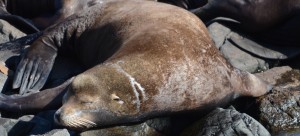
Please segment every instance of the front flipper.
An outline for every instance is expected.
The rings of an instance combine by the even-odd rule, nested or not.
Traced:
[[[24,53],[15,73],[15,74],[13,82],[13,88],[15,89],[20,87],[20,94],[24,94],[28,92],[36,92],[40,90],[44,85],[51,71],[55,59],[57,55],[57,49],[52,45],[44,39],[40,38],[30,46],[28,50],[24,52]]]
[[[18,66],[13,82],[13,88],[20,88],[20,94],[23,94],[27,92],[37,91],[41,89],[45,83],[48,77],[54,63],[54,61],[57,55],[57,50],[66,51],[72,51],[75,47],[80,46],[81,41],[78,41],[83,33],[88,32],[87,30],[91,30],[90,28],[96,24],[94,23],[99,23],[97,19],[102,15],[103,10],[100,9],[104,7],[99,2],[99,4],[86,9],[81,12],[76,13],[62,21],[50,27],[43,31],[43,35],[36,40],[23,55],[21,60]]]
[[[11,112],[32,113],[38,112],[43,110],[47,110],[56,109],[60,107],[62,103],[63,94],[64,95],[69,85],[73,80],[75,78],[71,78],[62,84],[57,87],[49,89],[47,89],[37,93],[25,96],[18,96],[16,97],[12,96],[8,96],[0,93],[0,111],[4,110],[5,111]]]

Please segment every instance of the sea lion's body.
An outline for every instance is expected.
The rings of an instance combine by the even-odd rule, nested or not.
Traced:
[[[99,3],[73,15],[60,23],[44,31],[43,35],[31,45],[19,64],[14,83],[14,87],[20,87],[24,91],[38,88],[44,84],[44,80],[49,74],[58,51],[72,51],[78,59],[88,70],[76,76],[69,88],[64,98],[64,104],[57,112],[55,118],[61,125],[80,130],[88,128],[143,121],[146,119],[186,111],[199,109],[206,110],[217,106],[224,105],[238,96],[259,96],[264,94],[269,90],[268,85],[249,73],[243,72],[233,68],[220,54],[214,45],[203,23],[195,16],[187,11],[170,5],[153,2],[133,0],[100,1]],[[9,104],[2,102],[0,108],[10,110]]]

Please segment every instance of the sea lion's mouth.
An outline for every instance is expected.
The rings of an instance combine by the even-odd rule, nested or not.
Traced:
[[[82,130],[92,128],[98,125],[94,122],[88,119],[84,118],[80,116],[83,113],[80,111],[78,111],[72,114],[66,115],[62,113],[60,109],[55,113],[54,118],[55,122],[60,125],[76,130]]]

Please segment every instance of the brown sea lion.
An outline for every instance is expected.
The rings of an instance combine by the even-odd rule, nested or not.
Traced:
[[[179,7],[189,10],[198,8],[204,6],[206,3],[207,5],[208,0],[156,0],[159,2],[167,3],[178,6]]]
[[[235,45],[239,48],[249,53],[254,56],[258,56],[270,60],[276,60],[289,59],[293,57],[299,56],[297,49],[300,44],[300,40],[299,36],[300,28],[299,23],[300,25],[300,1],[296,0],[259,0],[261,1],[253,0],[208,0],[208,3],[204,6],[196,9],[190,10],[199,17],[208,25],[212,22],[216,21],[222,24],[246,38],[239,38],[236,36],[230,36],[229,40]],[[273,57],[274,53],[270,52],[266,52],[261,53],[257,47],[267,48],[283,54],[279,57]],[[228,21],[220,19],[214,19],[217,17],[225,17],[233,19],[239,22]],[[266,54],[272,54],[270,55],[264,55]],[[177,1],[182,1],[180,0],[174,0]]]
[[[30,19],[33,23],[36,26],[41,29],[44,29],[51,25],[60,21],[64,19],[69,16],[75,12],[79,12],[83,9],[89,6],[93,5],[96,0],[2,0],[2,7],[11,14],[19,16]]]
[[[26,18],[30,19],[34,25],[41,29],[44,29],[54,24],[63,20],[76,12],[80,12],[86,8],[87,8],[97,3],[98,0],[2,0],[4,4],[3,5],[7,10],[11,14],[20,16]],[[152,1],[157,1],[155,0],[149,0]]]
[[[172,114],[180,112],[200,109],[206,110],[223,105],[239,96],[259,96],[264,94],[270,89],[267,84],[251,74],[234,68],[222,57],[210,38],[205,25],[194,15],[187,11],[174,6],[155,2],[132,0],[119,0],[103,1],[99,0],[98,3],[80,12],[75,14],[58,24],[45,30],[42,36],[33,43],[23,57],[18,67],[14,84],[15,88],[21,86],[21,90],[27,90],[40,88],[49,74],[56,56],[60,52],[70,51],[76,54],[79,60],[88,70],[76,76],[68,88],[63,100],[63,105],[56,113],[55,118],[59,124],[74,129],[82,130],[89,128],[137,122],[150,118]],[[26,97],[16,99],[5,97],[1,97],[5,100],[0,100],[0,108],[7,110],[26,110],[23,106]],[[36,106],[29,107],[36,110],[44,109],[49,103],[43,102]],[[36,93],[29,103],[38,102],[34,98],[41,96],[47,100],[52,98]],[[63,92],[55,90],[58,94]]]
[[[295,16],[299,16],[300,4],[300,0],[259,0],[261,1],[253,0],[208,0],[208,2],[205,6],[192,10],[192,12],[201,18],[205,22],[217,17],[226,17],[234,19],[240,22],[243,29],[247,30],[249,32],[259,32],[270,29],[277,25],[279,25],[283,23],[289,19]]]
[[[39,29],[35,27],[32,23],[22,17],[16,15],[12,15],[12,14],[8,12],[6,8],[7,4],[6,0],[0,0],[0,19],[2,19],[8,22],[23,32],[27,34],[31,34],[37,32],[39,32]]]

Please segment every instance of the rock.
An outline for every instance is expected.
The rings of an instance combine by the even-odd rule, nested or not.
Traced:
[[[45,134],[45,133],[50,131],[52,128],[50,123],[46,120],[36,116],[30,115],[25,115],[27,116],[23,116],[18,119],[12,119],[4,118],[0,118],[0,126],[2,126],[4,128],[8,135],[16,136],[31,135]]]
[[[275,83],[276,86],[273,88],[271,93],[267,95],[260,97],[257,101],[259,105],[259,109],[260,113],[259,117],[261,121],[270,131],[274,135],[300,135],[300,71],[295,69],[291,70],[289,68],[285,68],[281,70],[277,70],[277,74],[274,70],[275,75],[284,71],[286,73],[280,74],[282,76],[277,76]],[[274,78],[272,82],[274,83]],[[269,72],[272,73],[272,71]]]
[[[300,87],[292,88],[294,87],[288,88],[286,88],[281,86],[273,89],[271,94],[269,94],[263,97],[258,100],[259,103],[260,117],[261,122],[268,128],[273,135],[293,132],[294,133],[298,133],[300,136]]]
[[[235,46],[230,42],[227,39],[225,42],[219,49],[224,56],[229,62],[231,64],[235,67],[239,69],[253,73],[267,70],[268,68],[269,70],[269,64],[265,61],[259,58],[254,57],[251,55],[243,51]]]
[[[7,132],[6,129],[2,126],[0,126],[0,135],[3,136],[7,136]]]
[[[170,130],[171,132],[171,123],[172,123],[170,118],[164,117],[166,118],[159,118],[148,120],[146,122],[147,125],[152,128],[156,131],[165,135],[167,135],[171,133]]]
[[[34,126],[35,124],[31,122],[27,122],[19,120],[4,118],[0,118],[0,126],[2,126],[5,130],[7,133],[7,135],[14,136],[22,136],[28,134]]]
[[[281,67],[275,67],[266,71],[260,73],[256,73],[255,75],[260,78],[269,83],[272,85],[276,85],[279,79],[281,79],[282,76],[287,72],[292,70],[292,68],[288,66],[283,66]],[[279,82],[278,84],[280,84]]]
[[[234,45],[243,51],[247,53],[252,55],[253,57],[258,58],[278,60],[282,60],[292,58],[297,56],[300,55],[300,47],[294,45],[284,44],[278,44],[271,41],[266,40],[262,40],[264,36],[260,34],[253,34],[245,32],[238,26],[240,26],[239,22],[226,18],[216,18],[209,23],[208,30],[210,31],[211,35],[217,46],[219,48],[223,45],[226,40],[231,42]],[[268,35],[273,34],[267,32]]]
[[[22,32],[13,26],[11,25],[7,22],[3,20],[0,20],[0,43],[8,42],[9,41],[25,36],[26,34]]]
[[[142,124],[130,126],[120,126],[109,128],[95,130],[91,130],[80,133],[80,136],[102,136],[100,135],[107,136],[121,136],[125,135],[132,136],[160,136],[161,134],[157,132],[153,129],[149,127],[146,123],[142,123]]]
[[[185,136],[193,136],[198,135],[196,136],[209,135],[230,136],[261,136],[259,135],[266,136],[270,136],[270,134],[261,124],[251,117],[244,113],[240,113],[237,111],[232,107],[228,109],[226,109],[218,108],[213,111],[210,113],[205,117],[188,128],[180,135]]]
[[[231,33],[231,29],[217,22],[215,22],[211,24],[207,27],[209,32],[210,32],[210,36],[211,36],[217,48],[219,48],[224,44],[227,39],[228,35]]]
[[[0,20],[0,43],[4,43],[9,41],[14,40],[21,37],[26,36],[26,34],[17,29],[13,26],[11,25],[7,22],[3,20]],[[0,47],[0,61],[6,62],[9,58],[17,56],[20,54],[20,50],[13,49],[11,50],[7,50],[3,49],[6,47]]]
[[[166,118],[158,118],[160,119],[155,119],[149,120],[143,123],[129,126],[119,126],[108,128],[101,129],[95,130],[91,130],[80,133],[80,136],[123,136],[123,135],[130,136],[157,136],[163,135],[165,134],[159,132],[166,132],[170,131],[165,129],[171,128],[170,127],[170,120]]]
[[[33,136],[71,136],[71,135],[67,129],[54,129],[49,132],[45,134],[39,135],[30,135]]]
[[[27,116],[23,116],[18,120],[29,122],[34,123],[34,127],[32,129],[29,133],[31,135],[45,134],[46,133],[52,129],[52,124],[48,121],[44,119],[37,116],[29,115],[25,115]]]
[[[282,74],[281,78],[276,80],[276,84],[277,86],[281,86],[285,88],[295,87],[300,86],[300,70],[293,69],[293,70],[288,71],[283,74]]]
[[[213,40],[214,40],[215,44],[227,60],[235,67],[239,69],[253,73],[266,70],[269,69],[270,65],[273,65],[273,63],[252,55],[250,53],[243,50],[235,45],[230,39],[232,35],[241,36],[235,32],[234,32],[228,27],[222,24],[217,20],[209,25],[208,29]]]

